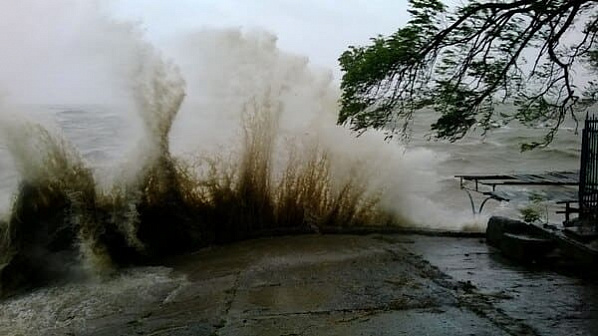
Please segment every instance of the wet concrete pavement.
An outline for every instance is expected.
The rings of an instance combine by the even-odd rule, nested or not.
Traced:
[[[253,240],[228,246],[216,247],[166,261],[166,266],[174,269],[138,286],[126,285],[128,277],[96,296],[86,298],[86,293],[101,285],[86,287],[79,296],[84,308],[67,313],[54,311],[53,318],[60,321],[30,326],[27,334],[54,335],[385,335],[587,335],[598,334],[598,286],[594,283],[544,270],[532,270],[510,263],[477,238],[449,238],[408,235],[371,235],[367,236],[310,235]],[[36,307],[35,300],[26,297],[10,299],[9,307]],[[0,313],[0,333],[9,330],[6,319],[22,316]],[[65,304],[45,309],[55,310],[68,309]],[[52,302],[47,294],[39,299]]]
[[[492,302],[496,308],[522,321],[541,335],[598,335],[598,281],[590,279],[583,279],[578,275],[565,275],[534,265],[524,266],[506,259],[495,249],[488,246],[479,240],[472,239],[416,237],[408,248],[421,256],[433,265],[438,266],[441,271],[455,279],[471,283],[477,291],[491,298],[498,298]]]

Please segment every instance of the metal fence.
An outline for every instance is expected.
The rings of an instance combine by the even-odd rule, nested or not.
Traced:
[[[579,192],[579,216],[582,221],[596,225],[598,217],[598,119],[594,116],[586,117],[585,124],[582,135],[582,145],[580,169]]]

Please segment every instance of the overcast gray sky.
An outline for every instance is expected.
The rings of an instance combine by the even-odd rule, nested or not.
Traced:
[[[303,55],[308,56],[312,63],[334,69],[335,77],[339,75],[337,59],[347,46],[367,43],[369,38],[379,34],[391,34],[407,21],[407,1],[403,0],[224,0],[124,0],[113,2],[111,10],[116,17],[130,20],[141,21],[149,39],[159,45],[174,34],[188,32],[206,27],[228,27],[261,28],[274,33],[278,36],[279,47],[284,50]]]

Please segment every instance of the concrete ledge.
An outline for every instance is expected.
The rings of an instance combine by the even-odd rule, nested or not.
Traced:
[[[503,240],[503,234],[507,232],[516,234],[525,232],[527,229],[527,224],[521,221],[499,216],[494,216],[489,219],[486,231],[486,238],[488,244],[495,247],[500,248],[500,245]]]
[[[543,258],[549,253],[556,248],[557,244],[554,240],[544,234],[535,227],[524,222],[503,217],[494,216],[489,219],[486,233],[487,243],[499,249],[505,256],[525,262],[532,262]]]
[[[345,227],[337,226],[326,226],[318,227],[317,230],[306,226],[302,227],[277,228],[257,231],[250,235],[251,239],[257,238],[298,235],[318,233],[325,234],[339,234],[358,235],[381,234],[411,234],[424,236],[445,237],[484,238],[486,233],[477,231],[452,231],[433,229],[412,227],[390,226],[378,226],[372,225],[370,226],[349,226]]]

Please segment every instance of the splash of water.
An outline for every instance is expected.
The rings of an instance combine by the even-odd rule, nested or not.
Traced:
[[[97,81],[110,86],[92,99],[111,99],[109,93],[119,92],[107,104],[123,103],[124,116],[135,110],[142,127],[135,146],[129,146],[128,159],[116,164],[111,186],[97,184],[97,170],[88,166],[69,142],[42,126],[22,122],[16,127],[6,127],[1,130],[21,180],[8,222],[2,225],[0,248],[0,292],[7,292],[24,284],[36,284],[81,270],[110,270],[115,266],[143,262],[172,253],[183,252],[217,242],[232,241],[282,229],[312,232],[324,226],[381,225],[407,225],[415,212],[412,194],[419,186],[421,174],[416,168],[430,163],[426,153],[407,153],[398,145],[385,143],[381,134],[369,133],[357,139],[348,131],[335,125],[338,95],[329,72],[311,68],[307,59],[279,51],[273,34],[237,30],[205,31],[183,37],[163,52],[174,60],[169,62],[130,25],[114,22],[86,7],[83,12],[91,27],[74,36],[64,36],[58,28],[50,37],[64,44],[80,47],[71,55],[45,49],[49,54],[76,60],[74,69],[60,63],[67,79],[61,86],[77,85],[80,69],[94,69],[87,75],[100,74]],[[0,86],[14,99],[23,97],[11,94],[10,81],[0,75]],[[117,57],[94,51],[123,46]],[[74,101],[60,91],[66,102]],[[203,155],[187,155],[204,151]]]

